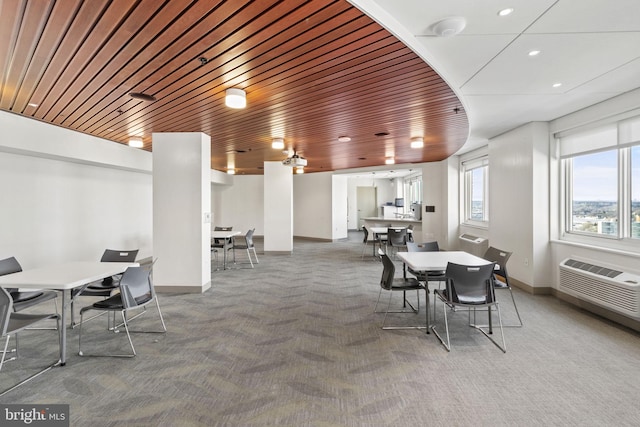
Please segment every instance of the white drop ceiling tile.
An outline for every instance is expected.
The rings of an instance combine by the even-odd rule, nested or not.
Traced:
[[[566,92],[593,79],[636,59],[639,53],[628,46],[640,46],[640,33],[606,33],[598,34],[522,35],[515,41],[462,88],[463,94],[504,94],[508,93],[521,94],[552,93]],[[540,56],[528,57],[528,52],[533,49],[541,50]],[[563,86],[558,89],[551,88],[554,82],[562,82]]]
[[[513,35],[489,35],[469,37],[460,35],[456,37],[418,37],[417,41],[433,56],[438,58],[440,67],[436,70],[452,85],[459,87],[464,83],[510,43],[513,39]]]
[[[526,33],[597,32],[632,31],[640,31],[640,0],[601,0],[573,1],[560,1],[528,29]]]
[[[466,102],[473,113],[470,117],[470,125],[476,137],[492,138],[513,128],[534,121],[548,121],[558,118],[575,111],[605,100],[614,95],[604,93],[568,95],[478,95],[465,97]]]
[[[399,21],[415,35],[431,35],[429,28],[432,24],[447,17],[458,16],[464,17],[467,23],[463,34],[516,34],[521,32],[551,5],[556,1],[554,0],[511,0],[507,2],[502,0],[376,0],[374,1]],[[514,13],[507,17],[501,17],[497,15],[498,11],[507,7],[514,7]]]
[[[575,88],[570,92],[581,93],[591,93],[602,92],[620,94],[634,89],[640,87],[640,58],[637,59],[618,68],[604,75],[598,77],[582,85]]]

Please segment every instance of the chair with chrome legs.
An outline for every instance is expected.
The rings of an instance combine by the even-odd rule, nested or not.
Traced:
[[[0,288],[0,332],[2,337],[6,338],[0,362],[0,371],[6,361],[14,360],[18,357],[17,346],[18,348],[17,334],[25,330],[42,321],[52,319],[56,319],[56,329],[58,332],[58,345],[60,348],[60,326],[59,321],[60,317],[58,313],[46,314],[28,314],[15,312],[11,295],[4,288]],[[59,359],[57,357],[56,361],[0,393],[0,397],[5,394],[36,377],[50,369],[58,363]],[[9,359],[6,358],[9,341],[13,334],[16,338],[16,350],[15,355]]]
[[[388,244],[396,254],[401,248],[407,248],[406,244],[407,242],[407,232],[406,228],[397,229],[395,228],[388,228],[387,234],[388,238]]]
[[[504,251],[494,247],[489,247],[483,256],[484,259],[496,263],[496,267],[494,270],[493,281],[495,290],[509,290],[509,291],[518,320],[518,324],[508,324],[502,326],[506,327],[522,327],[523,325],[509,280],[509,276],[506,267],[507,262],[512,254],[511,252]]]
[[[153,284],[152,271],[151,266],[141,266],[139,267],[130,267],[124,272],[120,281],[120,293],[114,295],[104,300],[99,301],[90,306],[85,307],[80,310],[81,320],[79,334],[79,356],[133,357],[137,355],[131,339],[131,332],[158,333],[165,333],[167,329],[163,318]],[[85,354],[82,348],[82,333],[83,317],[86,312],[92,310],[111,312],[120,312],[122,316],[122,324],[117,326],[124,326],[131,352],[124,354]],[[162,329],[159,331],[130,331],[128,322],[132,319],[127,317],[129,312],[140,309],[145,309],[147,305],[155,301]]]
[[[428,334],[429,322],[429,315],[428,311],[429,307],[428,294],[425,287],[415,278],[395,278],[395,266],[389,256],[379,248],[379,254],[381,258],[383,266],[383,270],[380,282],[380,289],[374,312],[378,313],[377,308],[383,290],[389,292],[389,296],[382,325],[382,329],[426,329]],[[399,326],[386,326],[386,321],[388,313],[409,313],[418,314],[420,307],[420,299],[419,295],[420,291],[425,291],[425,301],[426,321],[425,325]],[[391,298],[394,292],[403,291],[403,309],[399,310],[391,311]],[[417,291],[417,304],[415,308],[407,298],[406,291]],[[408,310],[405,308],[409,306]]]
[[[255,231],[255,228],[249,230],[244,237],[239,236],[233,237],[233,247],[236,249],[242,249],[246,250],[248,258],[250,262],[252,268],[254,268],[253,262],[251,256],[250,250],[252,251],[255,257],[256,263],[260,263],[259,262],[255,249],[255,246],[253,240],[253,235]],[[235,256],[235,250],[234,252],[234,258]],[[235,257],[234,262],[235,264]]]
[[[436,282],[441,283],[445,281],[445,271],[431,271],[425,272],[415,271],[408,266],[408,271],[416,277],[419,281],[424,282],[427,287],[428,287],[429,282]],[[407,252],[437,252],[440,250],[437,240],[423,243],[407,242]]]
[[[362,229],[364,233],[362,253],[361,255],[361,259],[364,259],[364,255],[370,242],[373,246],[374,255],[375,253],[375,247],[379,242],[379,240],[375,234],[376,233],[370,233],[367,227],[363,225]],[[376,259],[375,255],[374,257],[374,259]]]
[[[447,350],[451,350],[449,331],[449,325],[447,316],[448,308],[461,308],[469,310],[469,326],[479,330],[499,348],[506,353],[506,348],[499,305],[495,298],[492,276],[495,263],[485,265],[475,266],[462,265],[449,262],[446,271],[446,289],[434,291],[435,296],[443,302],[445,327],[446,331],[446,344],[433,324],[431,328],[436,336]],[[488,333],[482,327],[471,324],[470,311],[474,311],[479,308],[483,308],[488,315]],[[502,347],[489,335],[493,333],[492,316],[491,307],[496,307],[502,339]],[[436,301],[434,297],[434,318],[436,310]]]
[[[6,288],[12,298],[12,303],[13,311],[18,312],[34,306],[46,301],[53,300],[54,302],[56,314],[58,312],[57,303],[57,292],[53,291],[21,291],[17,288]],[[21,266],[15,257],[11,257],[1,260],[0,261],[0,276],[21,272],[22,270]]]
[[[71,327],[77,327],[75,320],[74,311],[75,302],[78,296],[97,297],[101,297],[106,298],[112,295],[118,288],[121,275],[112,276],[90,284],[86,287],[73,290],[71,296]],[[100,262],[135,262],[139,250],[118,250],[106,249],[101,257]],[[86,320],[90,320],[98,316],[96,316]]]

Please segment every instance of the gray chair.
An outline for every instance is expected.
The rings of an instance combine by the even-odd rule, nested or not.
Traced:
[[[389,296],[382,325],[382,329],[426,329],[428,334],[429,322],[429,311],[428,291],[416,278],[395,278],[395,265],[388,255],[380,249],[379,252],[383,266],[383,270],[380,282],[380,289],[374,312],[379,313],[377,309],[383,291],[387,291]],[[426,321],[425,325],[399,326],[386,326],[387,317],[389,313],[409,313],[418,314],[420,307],[420,291],[425,291],[425,299]],[[391,299],[394,292],[403,292],[403,310],[390,310],[391,306]],[[406,292],[414,290],[417,292],[417,304],[415,308],[407,298]]]
[[[469,310],[468,316],[470,321],[470,312],[480,308],[485,308],[488,316],[488,333],[480,326],[472,325],[469,321],[469,326],[479,330],[505,353],[506,349],[499,306],[495,298],[492,276],[495,263],[478,266],[469,266],[452,263],[448,263],[446,271],[446,289],[440,290],[434,290],[434,295],[443,302],[446,333],[446,344],[434,326],[430,326],[447,351],[451,350],[447,312],[447,308],[461,308]],[[500,330],[502,338],[502,347],[489,334],[493,334],[492,315],[491,307],[495,307],[498,315]],[[436,309],[436,301],[434,297],[434,318]]]
[[[375,248],[376,244],[380,244],[381,242],[379,238],[374,234],[369,232],[369,231],[366,226],[363,226],[364,237],[363,238],[363,247],[361,257],[361,259],[364,259],[364,255],[369,243],[372,243],[373,247],[374,254],[375,256]],[[374,259],[376,259],[375,257],[374,255]],[[371,238],[369,237],[372,236]]]
[[[407,239],[407,231],[405,227],[400,229],[396,228],[388,228],[387,232],[388,240],[388,244],[392,249],[395,254],[402,248],[406,251],[407,245],[406,247]]]
[[[421,281],[423,281],[427,287],[429,282],[436,282],[441,283],[445,281],[445,271],[435,271],[423,272],[415,271],[409,267],[408,271]],[[436,252],[440,250],[437,240],[423,243],[407,242],[407,252]]]
[[[518,324],[507,324],[502,326],[509,327],[522,327],[523,323],[509,282],[509,276],[506,267],[507,262],[512,254],[511,252],[504,251],[494,247],[489,247],[483,256],[483,258],[496,264],[496,268],[494,270],[493,280],[494,288],[497,290],[509,290],[515,311],[518,318]]]
[[[255,228],[248,230],[244,237],[233,237],[233,247],[236,249],[242,249],[246,250],[252,269],[254,267],[250,251],[252,251],[255,257],[256,263],[260,263],[259,262],[255,249],[255,246],[253,240],[253,235],[255,231]],[[235,256],[235,250],[234,252],[234,258]],[[240,243],[238,242],[240,239]],[[235,264],[235,257],[234,262]]]
[[[118,289],[120,279],[122,275],[115,275],[90,284],[83,288],[74,289],[71,294],[71,327],[77,326],[74,315],[74,305],[77,297],[81,296],[92,297],[101,297],[106,298],[112,295],[114,291]],[[101,257],[100,262],[135,262],[139,249],[129,250],[120,250],[106,249]]]
[[[58,332],[58,344],[60,347],[60,335],[59,337],[60,326],[59,321],[60,317],[58,313],[46,314],[28,314],[15,312],[13,305],[13,301],[9,292],[3,288],[0,288],[0,331],[3,338],[6,338],[0,362],[0,371],[5,362],[16,359],[18,355],[17,349],[18,345],[17,334],[26,329],[31,328],[36,324],[45,320],[56,319],[56,329]],[[0,392],[0,396],[5,394],[36,377],[50,369],[58,363],[59,359],[56,359],[56,361],[16,384],[5,390]],[[12,335],[16,336],[16,350],[15,355],[9,359],[6,358],[9,342]]]
[[[57,305],[57,292],[53,291],[21,291],[17,288],[7,288],[7,290],[11,296],[12,300],[12,307],[15,312],[19,312],[26,309],[46,301],[53,300],[54,302],[56,314],[58,312]],[[0,276],[20,272],[22,271],[21,266],[15,257],[11,257],[1,260],[0,261]]]
[[[96,302],[90,306],[83,307],[80,311],[81,320],[79,334],[79,356],[85,356],[130,357],[136,356],[136,352],[131,339],[131,332],[160,333],[165,333],[167,329],[163,318],[153,284],[152,271],[152,264],[151,266],[129,267],[123,274],[120,281],[120,293],[113,295],[106,299]],[[91,310],[109,312],[120,312],[122,316],[122,324],[117,326],[124,326],[131,350],[131,353],[123,354],[85,354],[82,349],[82,332],[83,318],[84,314]],[[128,312],[144,308],[152,302],[155,302],[162,327],[161,331],[130,331],[128,322],[132,319],[127,318]]]

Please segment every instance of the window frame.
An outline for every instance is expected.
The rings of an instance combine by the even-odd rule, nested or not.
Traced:
[[[640,148],[640,116],[627,116],[600,122],[553,135],[555,139],[559,157],[559,217],[558,238],[569,243],[584,244],[605,249],[636,253],[640,253],[640,236],[633,237],[633,176],[632,151]],[[601,234],[571,229],[573,222],[573,157],[595,153],[615,150],[617,157],[617,235]],[[607,141],[598,139],[608,128],[610,137]],[[575,140],[584,135],[586,143],[582,147]],[[567,145],[562,145],[565,137],[569,140]],[[640,155],[636,155],[636,160],[640,163]],[[640,185],[637,181],[636,186]]]
[[[490,220],[489,203],[489,162],[488,155],[486,154],[479,157],[461,161],[461,192],[462,196],[461,223],[465,225],[488,229]],[[482,187],[482,220],[472,219],[473,205],[473,172],[481,168],[483,180]]]

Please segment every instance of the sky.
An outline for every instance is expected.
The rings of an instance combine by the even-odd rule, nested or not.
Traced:
[[[573,170],[574,178],[573,199],[576,201],[617,201],[617,150],[613,150],[603,152],[573,157]],[[632,200],[640,200],[640,147],[633,147],[632,152]]]

